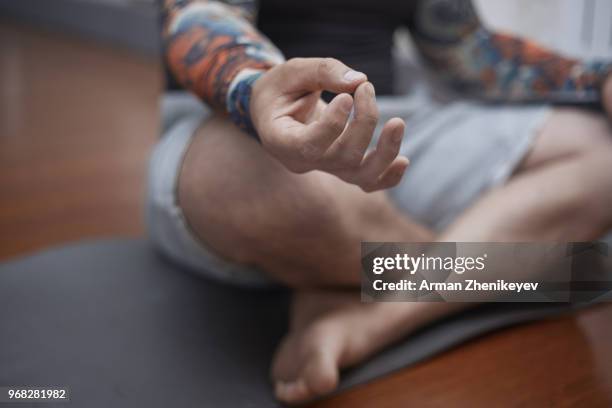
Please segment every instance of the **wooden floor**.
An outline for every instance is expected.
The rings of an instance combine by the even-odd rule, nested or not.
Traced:
[[[141,236],[143,232],[142,211],[146,160],[158,134],[157,98],[162,84],[158,62],[102,46],[0,21],[0,260],[78,239],[111,236]],[[482,338],[416,366],[313,405],[320,408],[327,407],[547,407],[551,406],[612,407],[612,305],[604,305],[572,316],[508,329]]]
[[[121,235],[136,236],[143,234],[142,213],[146,160],[159,132],[157,102],[161,87],[161,72],[156,60],[139,58],[101,46],[93,46],[80,40],[22,28],[0,21],[0,260],[9,257],[63,242],[89,237]]]

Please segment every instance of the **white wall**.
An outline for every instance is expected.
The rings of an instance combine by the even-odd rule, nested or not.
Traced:
[[[491,27],[528,36],[558,50],[580,57],[597,57],[608,58],[612,57],[612,0],[474,0],[477,7],[482,17]]]

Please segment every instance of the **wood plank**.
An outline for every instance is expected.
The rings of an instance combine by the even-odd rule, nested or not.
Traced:
[[[34,30],[3,21],[0,29],[0,260],[51,245],[84,238],[119,235],[138,236],[143,234],[142,212],[147,158],[159,132],[158,97],[161,91],[161,68],[157,58],[147,59],[93,43],[55,33]]]

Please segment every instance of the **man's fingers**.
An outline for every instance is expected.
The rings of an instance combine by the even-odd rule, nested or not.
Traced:
[[[341,179],[347,182],[359,186],[364,192],[371,192],[390,188],[396,185],[400,182],[405,171],[409,164],[409,160],[403,156],[397,156],[385,170],[382,174],[377,177],[374,181],[366,180],[361,177],[353,170],[340,170],[331,172]]]
[[[405,129],[405,125],[403,120],[399,118],[393,118],[386,123],[379,138],[376,148],[368,152],[358,168],[350,168],[338,169],[331,172],[349,183],[357,185],[367,192],[371,192],[392,187],[399,183],[409,162],[406,157],[398,155],[400,150],[402,140]]]
[[[386,123],[379,138],[376,148],[368,153],[365,158],[359,172],[359,176],[365,189],[369,186],[375,189],[383,172],[387,169],[398,155],[400,150],[401,143],[405,128],[404,121],[398,118],[393,118]]]
[[[336,96],[327,106],[319,119],[311,123],[303,129],[302,135],[300,138],[300,151],[302,158],[308,161],[316,161],[322,158],[325,152],[342,133],[346,126],[353,104],[353,100],[351,96],[345,93]]]
[[[356,87],[367,80],[367,76],[361,72],[355,71],[336,59],[330,58],[295,58],[285,62],[286,78],[285,82],[288,92],[300,92],[327,91],[335,93],[353,93]]]
[[[342,134],[330,149],[328,153],[331,168],[355,168],[359,166],[369,145],[378,122],[378,109],[376,103],[374,87],[371,83],[367,82],[358,87],[355,93],[354,108],[354,116]]]
[[[387,189],[396,186],[401,180],[409,164],[409,160],[403,156],[398,156],[385,171],[380,177],[378,181],[377,185],[375,189],[378,190]]]

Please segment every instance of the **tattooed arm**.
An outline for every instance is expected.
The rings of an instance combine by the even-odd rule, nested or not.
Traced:
[[[562,56],[526,40],[488,30],[481,22],[470,0],[419,0],[410,27],[417,46],[427,62],[458,90],[491,100],[522,101],[593,102],[599,102],[601,88],[606,78],[612,71],[612,61],[582,61]]]
[[[249,112],[249,105],[252,85],[261,74],[284,60],[279,50],[264,36],[257,31],[252,24],[254,17],[254,7],[243,7],[253,4],[253,1],[242,1],[242,6],[232,5],[217,1],[199,0],[163,0],[163,39],[166,59],[170,69],[182,86],[198,95],[203,101],[213,108],[228,113],[231,120],[244,130],[255,135]]]

